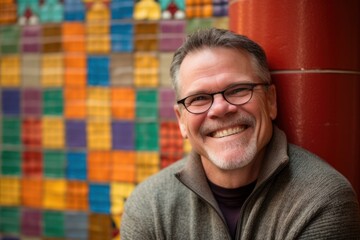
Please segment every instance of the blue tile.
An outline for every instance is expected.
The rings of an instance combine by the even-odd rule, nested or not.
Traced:
[[[65,227],[64,225],[65,231],[65,237],[69,239],[81,239],[85,240],[88,239],[88,215],[87,213],[79,212],[65,212]]]
[[[67,154],[67,178],[73,180],[86,180],[87,178],[87,160],[86,153],[78,152],[70,152],[68,153]]]
[[[110,78],[109,73],[110,65],[109,67],[110,61],[108,56],[89,56],[87,60],[88,80],[88,85],[91,86],[109,86],[109,80]]]
[[[110,213],[110,186],[107,184],[96,184],[94,183],[89,185],[89,199],[90,209],[92,212],[99,213]]]
[[[111,18],[114,19],[132,19],[133,15],[134,7],[134,1],[132,0],[113,0],[111,3],[111,8],[110,6],[111,12]]]

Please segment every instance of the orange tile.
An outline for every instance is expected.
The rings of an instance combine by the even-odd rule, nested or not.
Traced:
[[[84,211],[88,210],[88,185],[86,182],[78,181],[67,181],[67,193],[66,204],[66,208],[72,210],[80,210]]]
[[[77,119],[86,117],[86,90],[88,90],[84,87],[65,87],[64,94],[65,95],[64,102],[64,110],[66,118],[75,118]]]
[[[97,182],[108,182],[110,181],[111,161],[111,155],[110,151],[90,151],[88,154],[88,178],[90,181]]]
[[[135,170],[136,172],[135,162],[136,156],[135,152],[129,151],[113,151],[112,153],[111,170],[111,181],[127,182],[131,183],[135,182],[136,174]]]
[[[77,53],[73,54],[65,54],[64,59],[64,82],[65,86],[81,87],[85,87],[86,86],[87,76],[87,72],[86,55],[81,53]]]
[[[42,206],[43,194],[42,196],[43,190],[43,182],[41,179],[37,178],[23,178],[21,181],[21,202],[23,206],[37,208],[41,208]]]
[[[62,24],[62,28],[63,46],[64,51],[69,52],[85,52],[85,28],[83,23],[75,22],[66,22]]]
[[[132,120],[135,118],[135,90],[132,88],[122,88],[118,87],[120,88],[112,88],[111,91],[111,107],[112,117],[114,118]]]
[[[213,8],[212,4],[206,4],[208,5],[203,5],[187,6],[186,9],[186,14],[187,18],[202,17],[202,18],[211,17],[213,14]]]

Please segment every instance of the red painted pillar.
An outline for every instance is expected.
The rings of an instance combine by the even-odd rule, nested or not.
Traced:
[[[230,30],[246,35],[260,43],[267,53],[273,78],[278,90],[278,114],[277,123],[287,134],[290,142],[297,144],[315,153],[323,158],[346,176],[360,196],[360,0],[299,0],[295,1],[281,0],[231,0],[230,5]]]

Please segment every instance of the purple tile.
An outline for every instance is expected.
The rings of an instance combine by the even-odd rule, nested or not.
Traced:
[[[20,111],[20,90],[16,89],[6,89],[2,90],[1,98],[2,102],[2,111],[4,115],[19,115]]]
[[[113,149],[124,150],[133,150],[134,148],[134,124],[133,122],[121,121],[116,121],[112,122],[112,143]]]
[[[173,51],[177,49],[183,42],[185,35],[185,21],[177,21],[171,20],[173,21],[162,21],[160,24],[160,29],[161,35],[160,33],[159,47],[160,51]]]
[[[160,24],[160,32],[163,33],[181,33],[182,36],[185,32],[185,28],[186,24],[185,21],[182,21],[170,20],[168,21],[162,21]]]
[[[176,119],[176,116],[173,108],[175,101],[175,94],[173,89],[168,88],[164,88],[159,90],[159,99],[160,97],[159,106],[159,112],[160,118],[165,119]]]
[[[21,231],[23,235],[33,237],[42,235],[41,234],[41,229],[42,215],[40,210],[30,209],[24,209],[22,210],[21,227]]]
[[[66,123],[66,145],[71,148],[85,148],[86,146],[86,126],[85,121],[77,120],[67,120]]]
[[[22,92],[21,107],[22,105],[22,114],[26,115],[27,116],[39,116],[43,113],[41,111],[42,109],[42,105],[41,107],[42,101],[42,93],[40,89],[24,89]]]
[[[41,42],[41,27],[38,25],[27,25],[29,26],[24,26],[22,32],[22,36],[21,40],[22,50],[24,53],[36,52],[40,52]]]

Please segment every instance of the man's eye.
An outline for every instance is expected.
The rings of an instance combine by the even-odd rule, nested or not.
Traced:
[[[229,89],[230,90],[226,92],[226,95],[230,96],[234,96],[241,95],[239,96],[246,94],[250,89],[251,88],[243,87],[235,87],[237,88]]]
[[[194,95],[196,96],[189,97],[188,100],[188,105],[198,105],[207,104],[211,99],[212,98],[208,95]]]

